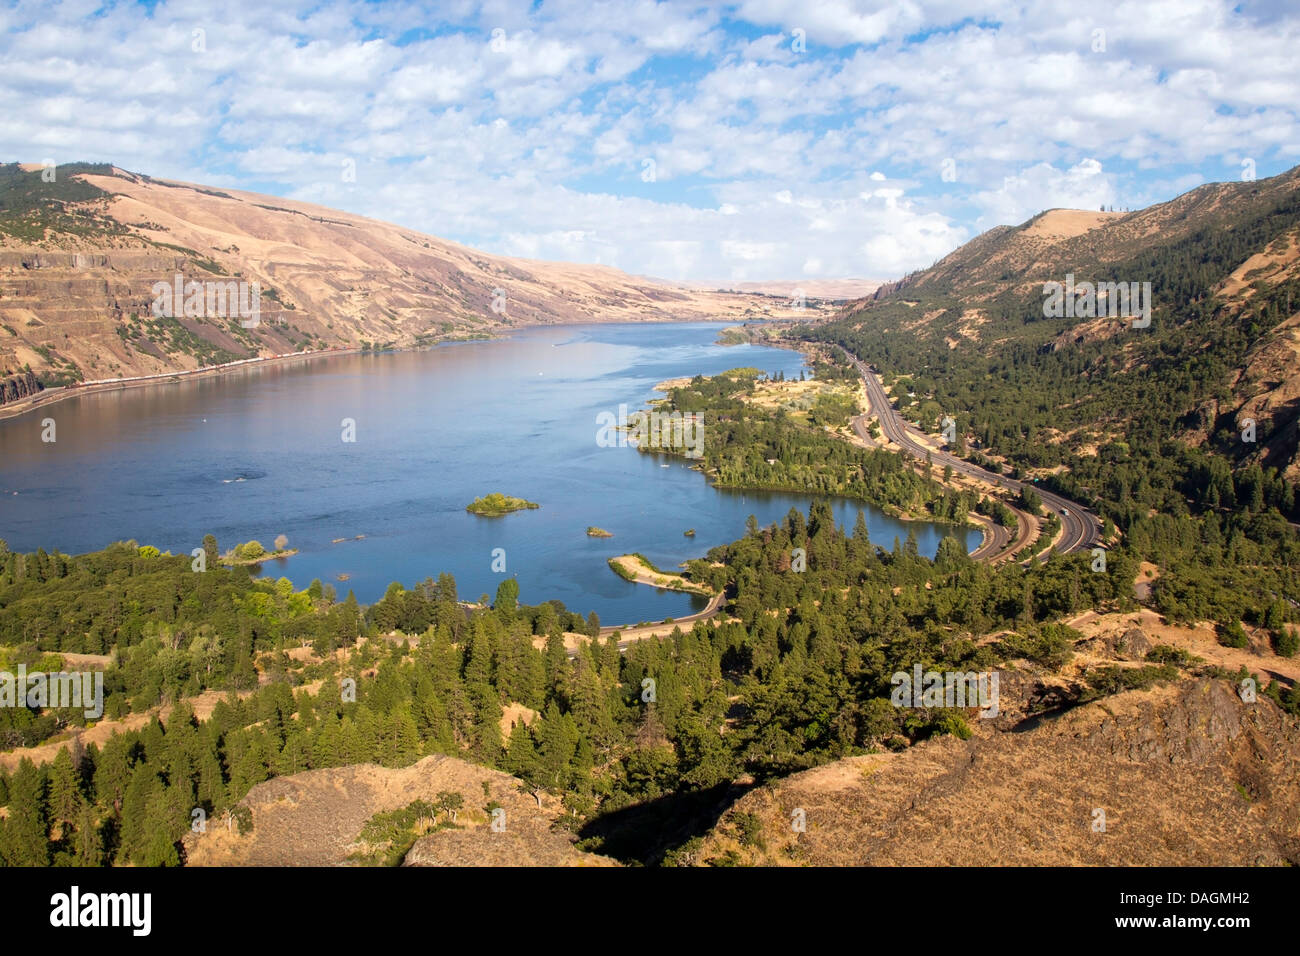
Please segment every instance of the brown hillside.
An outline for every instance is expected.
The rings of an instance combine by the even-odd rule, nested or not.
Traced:
[[[163,181],[114,168],[110,172],[68,174],[60,188],[94,186],[105,195],[77,201],[44,200],[38,178],[26,186],[36,195],[37,213],[11,216],[9,233],[0,228],[0,374],[29,365],[37,374],[71,364],[88,380],[188,369],[211,363],[207,350],[223,350],[219,360],[370,343],[400,347],[535,324],[756,318],[790,314],[787,303],[768,296],[693,290],[600,267],[499,257],[398,226],[309,204],[246,192]],[[177,273],[188,279],[240,278],[261,284],[261,326],[251,330],[224,318],[179,318],[171,330],[148,327],[155,281],[172,281]],[[492,309],[497,289],[505,292],[504,313]]]
[[[978,236],[933,265],[845,306],[839,315],[867,329],[874,320],[922,340],[947,343],[948,348],[976,349],[994,360],[1016,344],[1061,352],[1106,341],[1123,354],[1122,369],[1135,376],[1160,362],[1161,349],[1128,333],[1128,325],[1103,315],[1037,327],[1046,281],[1131,282],[1148,281],[1162,252],[1184,281],[1200,267],[1215,275],[1203,291],[1220,323],[1251,329],[1252,346],[1246,354],[1224,352],[1227,391],[1187,409],[1180,437],[1194,445],[1214,441],[1216,432],[1240,434],[1248,419],[1254,420],[1260,437],[1250,456],[1300,482],[1300,294],[1291,294],[1300,280],[1300,224],[1294,213],[1300,166],[1276,176],[1256,181],[1206,184],[1164,203],[1128,213],[1050,209],[1017,226],[998,226]],[[1163,289],[1151,304],[1156,323],[1165,329],[1190,320],[1170,303],[1169,289]],[[1199,351],[1211,354],[1228,338],[1213,328],[1202,333]],[[1243,237],[1223,263],[1217,260],[1216,241],[1231,235]],[[1091,432],[1076,450],[1110,436]],[[902,318],[897,305],[910,307]]]
[[[253,788],[241,803],[252,809],[253,831],[245,836],[228,830],[220,819],[209,820],[206,834],[187,833],[184,841],[188,866],[350,866],[349,854],[358,848],[357,839],[365,823],[377,813],[401,809],[417,799],[432,801],[442,790],[461,793],[465,808],[458,813],[458,829],[441,830],[420,838],[405,858],[408,865],[493,865],[507,861],[514,865],[616,865],[608,859],[575,850],[567,835],[550,830],[559,809],[558,801],[544,797],[540,809],[532,796],[521,792],[519,781],[509,775],[447,756],[434,755],[399,770],[366,764],[310,771],[270,780]],[[492,799],[506,810],[506,831],[494,833],[488,825],[483,784],[487,782]]]
[[[981,726],[968,742],[945,735],[902,752],[849,758],[784,779],[746,795],[730,809],[693,858],[700,863],[732,853],[732,861],[762,865],[1294,865],[1300,861],[1300,758],[1296,723],[1266,698],[1244,704],[1225,680],[1185,680],[1164,688],[1127,692],[1053,716],[999,720],[1000,728]],[[741,821],[752,824],[751,813],[761,822],[761,841],[742,837]],[[806,833],[795,833],[790,820],[797,807],[806,813]],[[1095,809],[1105,810],[1105,832],[1094,832]],[[1019,693],[1034,693],[1033,681],[1020,680]],[[1002,693],[1015,692],[1016,680],[1004,680]]]
[[[1164,203],[1127,213],[1056,209],[1048,210],[1015,227],[1001,225],[981,234],[925,270],[876,290],[875,299],[900,292],[906,296],[945,289],[970,301],[986,299],[1014,287],[1027,292],[1049,279],[1063,280],[1065,270],[1090,264],[1104,270],[1105,264],[1127,260],[1156,240],[1171,244],[1208,226],[1214,217],[1231,211],[1265,207],[1300,187],[1300,166],[1282,175],[1254,182],[1206,184]]]

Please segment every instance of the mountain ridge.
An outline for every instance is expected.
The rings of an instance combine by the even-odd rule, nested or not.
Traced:
[[[1205,184],[1162,204],[1118,214],[1048,209],[1018,226],[1000,226],[981,234],[936,262],[847,305],[815,334],[838,343],[895,373],[922,377],[922,395],[982,430],[981,441],[1024,467],[1079,467],[1079,457],[1129,441],[1133,425],[1224,455],[1238,465],[1272,469],[1294,485],[1300,478],[1300,166],[1272,178],[1249,182]],[[1135,325],[1103,308],[1100,284],[1112,282],[1149,288],[1150,325]],[[1094,314],[1053,316],[1046,307],[1047,284],[1068,282],[1097,287]],[[1168,408],[1155,409],[1145,396],[1155,388]],[[1076,229],[1058,228],[1073,217]]]
[[[695,290],[628,274],[609,266],[568,264],[499,256],[393,224],[304,202],[243,191],[161,180],[105,164],[73,164],[57,167],[49,184],[39,169],[11,164],[0,167],[0,377],[30,369],[47,385],[188,370],[212,364],[297,351],[355,347],[412,347],[468,337],[490,337],[522,326],[617,321],[738,320],[803,315],[771,296]],[[180,275],[187,281],[238,280],[260,284],[260,325],[248,329],[230,316],[154,316],[152,287]]]

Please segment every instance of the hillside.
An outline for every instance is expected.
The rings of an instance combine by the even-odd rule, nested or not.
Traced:
[[[777,280],[751,281],[747,280],[687,280],[680,283],[683,287],[700,290],[724,290],[747,293],[758,293],[790,300],[801,292],[807,301],[817,299],[840,301],[860,299],[871,294],[883,284],[879,281],[860,279],[792,279],[783,281]]]
[[[311,349],[372,345],[406,347],[459,337],[488,335],[519,326],[556,323],[754,318],[790,314],[787,302],[770,296],[687,289],[601,267],[498,257],[405,228],[301,202],[151,178],[107,165],[73,164],[57,167],[54,183],[43,181],[39,167],[0,164],[0,381],[29,366],[45,385],[190,369],[211,363]],[[154,317],[154,282],[173,282],[177,274],[188,280],[240,279],[261,285],[260,325],[246,329],[235,317]],[[0,392],[20,398],[17,384]]]
[[[1115,503],[1108,516],[1123,526],[1145,510],[1124,499],[1141,484],[1152,492],[1140,505],[1177,511],[1173,498],[1217,508],[1249,503],[1252,514],[1271,507],[1298,522],[1295,486],[1300,479],[1300,196],[1299,167],[1269,180],[1204,185],[1169,202],[1128,214],[1050,210],[1019,226],[991,229],[933,265],[845,307],[837,318],[808,336],[841,345],[880,367],[889,380],[906,375],[903,403],[933,431],[944,413],[955,416],[959,430],[986,454],[1059,483],[1061,492]],[[1149,321],[1108,315],[1101,283],[1149,283]],[[1082,295],[1073,302],[1083,315],[1052,315],[1046,282],[1066,283],[1095,285],[1095,302]]]
[[[1266,697],[1245,703],[1231,681],[1187,675],[1174,683],[1122,692],[1095,702],[1079,703],[1078,671],[1071,667],[1059,675],[1024,661],[1002,675],[999,718],[970,721],[973,734],[967,741],[946,734],[901,750],[851,757],[765,784],[740,798],[678,862],[715,865],[948,866],[1063,865],[1150,866],[1295,865],[1300,858],[1300,752],[1296,745],[1297,723]],[[1079,661],[1131,670],[1151,651],[1153,636],[1132,628],[1078,642]],[[804,810],[805,831],[794,831],[794,809]],[[1209,661],[1222,657],[1211,647]]]
[[[438,754],[401,769],[365,764],[302,772],[270,780],[253,788],[241,803],[251,811],[251,828],[245,834],[217,819],[209,822],[206,833],[185,835],[188,865],[291,866],[331,866],[355,864],[354,853],[366,849],[360,835],[366,822],[377,814],[396,811],[417,800],[434,802],[440,793],[458,793],[464,802],[454,826],[421,836],[405,855],[405,865],[490,865],[496,855],[514,865],[614,865],[612,860],[575,850],[563,833],[550,830],[560,801],[545,797],[541,806],[520,791],[520,782],[501,772]],[[493,832],[482,806],[489,800],[505,809],[505,830]],[[303,833],[313,833],[312,840],[302,840]]]
[[[1205,278],[1216,269],[1234,269],[1278,239],[1294,238],[1299,224],[1295,218],[1300,166],[1280,176],[1251,182],[1213,183],[1198,187],[1167,202],[1127,213],[1050,208],[1018,226],[998,226],[971,240],[929,268],[887,285],[857,302],[894,296],[915,299],[926,293],[942,293],[983,301],[1019,293],[1041,299],[1041,283],[1073,271],[1081,281],[1086,278],[1118,279],[1155,280],[1157,275],[1120,274],[1120,267],[1137,267],[1143,254],[1164,248],[1201,246],[1204,250]],[[1291,256],[1287,277],[1296,275],[1295,259]],[[1214,233],[1238,233],[1230,241]]]

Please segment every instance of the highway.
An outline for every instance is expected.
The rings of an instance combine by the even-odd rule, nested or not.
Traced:
[[[891,405],[878,376],[860,360],[846,352],[864,380],[872,411],[878,416],[882,430],[887,438],[923,462],[928,452],[933,463],[941,469],[947,464],[955,472],[980,481],[991,483],[1018,493],[1026,484],[1005,476],[997,475],[944,451],[931,449],[917,439],[924,434],[907,423]],[[1054,549],[1061,554],[1096,547],[1100,535],[1100,523],[1096,516],[1077,504],[1035,484],[1027,483],[1041,498],[1045,507],[1056,513],[1064,529]],[[985,557],[997,551],[989,542],[974,552],[974,557]],[[860,436],[867,438],[862,421],[854,421],[855,428]],[[1006,540],[995,531],[994,542]]]

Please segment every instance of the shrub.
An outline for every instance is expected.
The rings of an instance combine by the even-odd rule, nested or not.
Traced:
[[[253,540],[235,547],[235,556],[242,560],[255,560],[266,554],[266,550],[260,542]]]
[[[1177,666],[1185,666],[1191,663],[1193,659],[1192,655],[1185,650],[1168,645],[1161,644],[1154,647],[1146,654],[1146,661],[1157,664],[1171,664]]]
[[[1224,646],[1235,648],[1246,648],[1249,643],[1249,639],[1240,621],[1233,620],[1227,624],[1219,624],[1218,629],[1218,640]]]
[[[756,813],[742,812],[734,815],[733,820],[738,832],[738,842],[744,846],[753,846],[761,849],[765,847],[762,837],[762,821]]]

